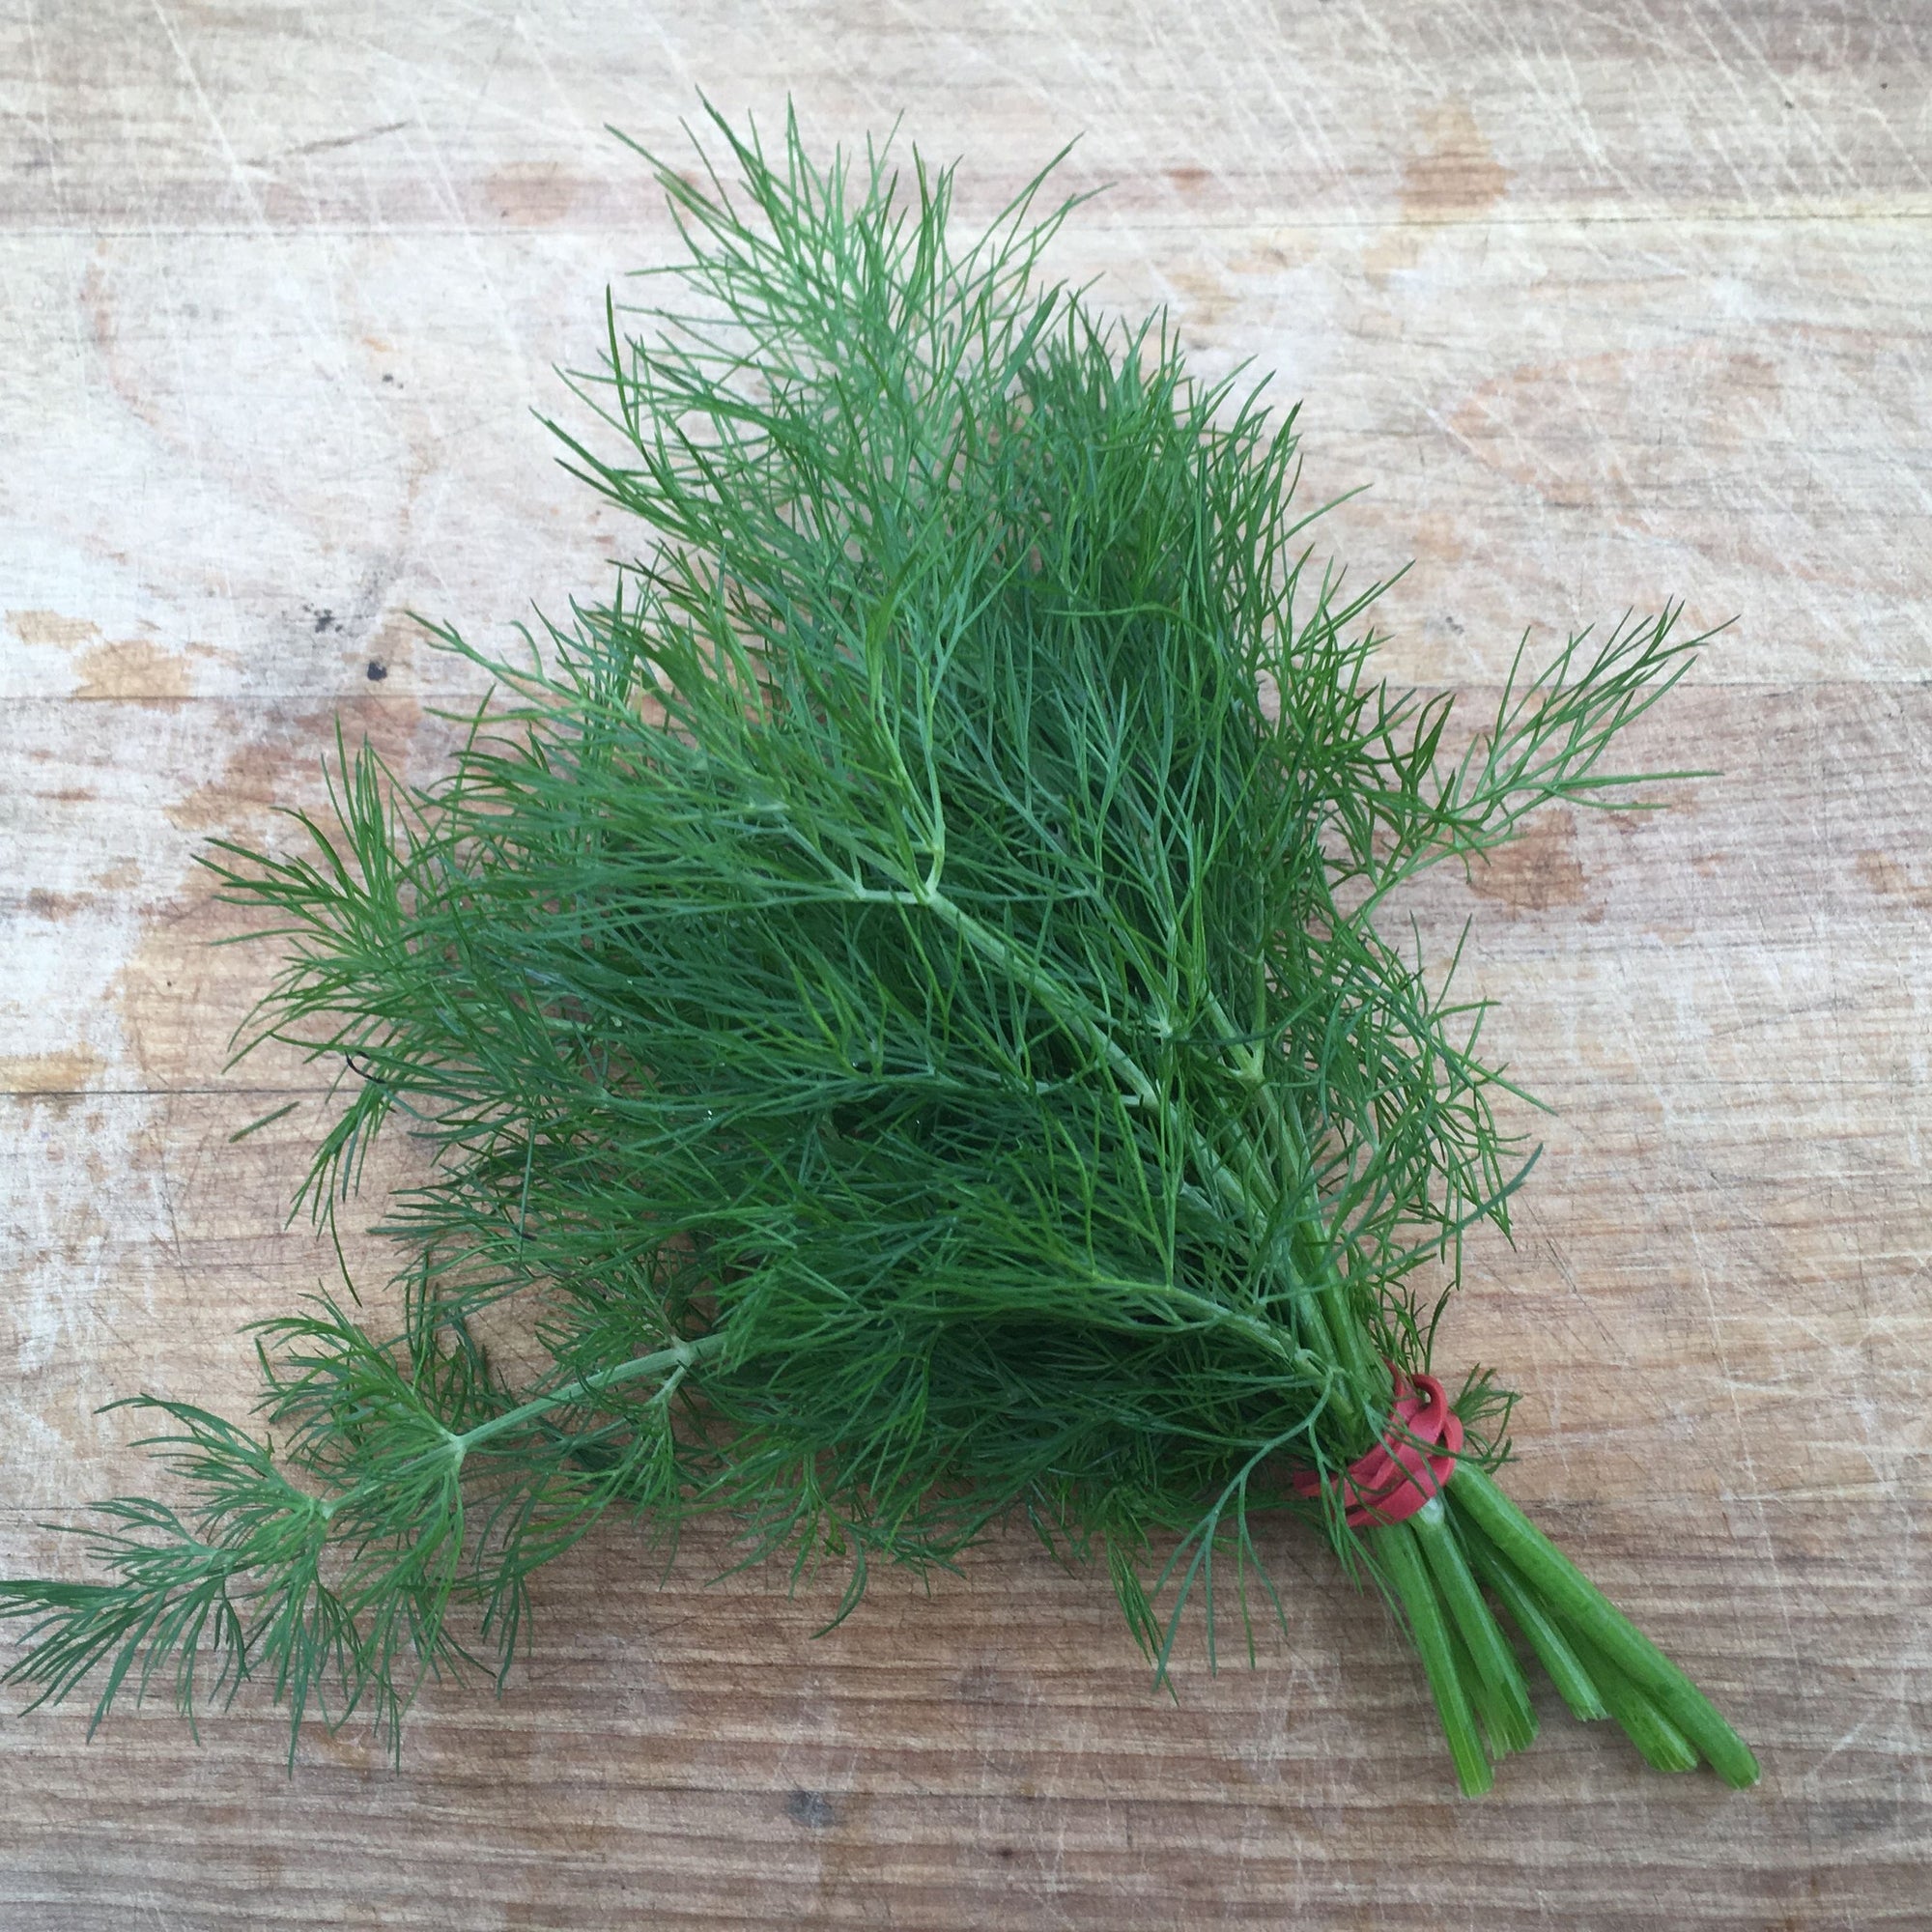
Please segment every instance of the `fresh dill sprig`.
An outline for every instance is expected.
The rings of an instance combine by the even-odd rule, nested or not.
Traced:
[[[394,1116],[434,1148],[432,1175],[392,1203],[408,1317],[388,1339],[324,1300],[262,1332],[263,1435],[170,1402],[158,1451],[187,1502],[111,1501],[87,1546],[111,1581],[0,1583],[0,1609],[30,1624],[14,1679],[55,1700],[103,1669],[97,1712],[170,1678],[179,1703],[265,1677],[293,1720],[367,1713],[393,1737],[419,1682],[476,1655],[500,1675],[526,1627],[528,1575],[615,1504],[669,1535],[699,1512],[735,1516],[750,1554],[848,1565],[847,1612],[876,1561],[945,1567],[993,1521],[1023,1514],[1055,1550],[1104,1560],[1131,1629],[1164,1672],[1190,1601],[1207,1608],[1207,1641],[1274,1600],[1257,1522],[1298,1515],[1397,1606],[1420,1648],[1467,1789],[1534,1724],[1481,1577],[1583,1715],[1612,1710],[1658,1762],[1701,1752],[1736,1781],[1756,1770],[1720,1718],[1524,1522],[1495,1489],[1510,1398],[1477,1374],[1454,1401],[1466,1436],[1453,1482],[1406,1522],[1350,1526],[1336,1475],[1401,1431],[1390,1377],[1422,1375],[1467,1227],[1507,1218],[1527,1156],[1496,1124],[1481,1016],[1381,935],[1384,902],[1424,867],[1493,850],[1541,804],[1632,805],[1636,779],[1602,766],[1609,741],[1681,677],[1696,645],[1667,610],[1515,668],[1492,719],[1452,753],[1452,697],[1395,691],[1372,675],[1374,599],[1312,565],[1293,426],[1241,380],[1196,382],[1165,320],[1109,324],[1037,270],[1072,202],[1047,206],[1044,172],[970,244],[951,236],[952,175],[879,149],[813,163],[791,119],[776,151],[713,115],[731,174],[655,168],[688,249],[668,302],[607,306],[607,359],[571,381],[602,433],[559,430],[569,468],[645,529],[645,556],[511,663],[436,631],[497,681],[446,778],[417,789],[340,745],[329,803],[291,856],[222,844],[210,864],[283,956],[241,1050],[272,1037],[343,1071],[347,1091],[302,1195],[330,1215]],[[484,1309],[526,1308],[546,1366],[513,1378],[476,1338]]]

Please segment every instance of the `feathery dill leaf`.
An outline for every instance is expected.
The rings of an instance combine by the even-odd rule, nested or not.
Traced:
[[[734,1515],[755,1558],[845,1562],[850,1610],[873,1562],[945,1567],[992,1521],[1023,1514],[1054,1550],[1103,1559],[1131,1630],[1164,1672],[1189,1602],[1207,1605],[1206,1641],[1274,1602],[1258,1520],[1300,1516],[1395,1604],[1420,1644],[1467,1788],[1534,1723],[1470,1566],[1525,1614],[1612,1653],[1622,1712],[1674,1695],[1483,1493],[1481,1523],[1460,1502],[1502,1458],[1509,1397],[1478,1373],[1455,1399],[1468,1436],[1455,1479],[1410,1524],[1351,1527],[1330,1476],[1389,1435],[1392,1368],[1422,1374],[1465,1228],[1507,1215],[1527,1158],[1493,1119],[1478,1002],[1456,1002],[1378,930],[1387,896],[1428,866],[1492,851],[1540,804],[1630,805],[1636,780],[1599,764],[1613,736],[1681,676],[1696,644],[1665,611],[1517,669],[1489,725],[1452,756],[1451,697],[1394,691],[1372,675],[1374,599],[1312,564],[1292,412],[1270,415],[1259,384],[1198,383],[1165,321],[1105,322],[1037,270],[1071,203],[1044,203],[1045,171],[975,241],[952,237],[952,175],[875,150],[814,164],[790,120],[775,152],[714,116],[733,179],[652,162],[687,246],[671,300],[637,311],[611,298],[605,363],[571,380],[601,432],[557,430],[569,468],[646,531],[645,555],[511,663],[436,632],[497,681],[446,777],[415,788],[339,741],[328,807],[282,855],[222,843],[211,863],[283,958],[242,1046],[276,1038],[345,1074],[302,1199],[329,1215],[394,1116],[435,1149],[431,1177],[391,1203],[408,1320],[384,1339],[326,1300],[262,1330],[263,1436],[173,1403],[158,1453],[190,1502],[113,1501],[87,1545],[111,1582],[0,1584],[0,1609],[31,1623],[14,1679],[57,1699],[106,1666],[98,1711],[169,1674],[185,1710],[212,1652],[219,1690],[266,1677],[293,1721],[368,1711],[392,1736],[419,1682],[475,1655],[501,1675],[527,1625],[527,1577],[614,1506],[669,1535],[699,1512]],[[547,1366],[513,1379],[474,1339],[480,1311],[512,1298],[531,1309]],[[1728,1729],[1698,1740],[1729,1776]]]

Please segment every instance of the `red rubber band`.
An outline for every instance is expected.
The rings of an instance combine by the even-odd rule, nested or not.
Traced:
[[[1350,1465],[1344,1475],[1327,1478],[1328,1485],[1348,1501],[1344,1519],[1350,1527],[1399,1523],[1425,1508],[1451,1475],[1463,1441],[1463,1429],[1438,1379],[1422,1372],[1409,1376],[1392,1369],[1397,1396],[1382,1441]],[[1299,1494],[1311,1497],[1322,1494],[1323,1481],[1312,1471],[1296,1473],[1293,1484]]]

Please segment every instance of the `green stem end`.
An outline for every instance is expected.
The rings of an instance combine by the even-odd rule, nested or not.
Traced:
[[[1493,1761],[1531,1743],[1538,1724],[1518,1655],[1483,1590],[1486,1585],[1575,1716],[1583,1720],[1613,1718],[1648,1764],[1661,1771],[1687,1772],[1705,1761],[1733,1788],[1751,1786],[1761,1774],[1754,1754],[1688,1676],[1631,1623],[1528,1520],[1479,1466],[1463,1462],[1438,1493],[1406,1520],[1381,1527],[1372,1539],[1373,1556],[1416,1642],[1463,1793],[1477,1796],[1493,1782]]]

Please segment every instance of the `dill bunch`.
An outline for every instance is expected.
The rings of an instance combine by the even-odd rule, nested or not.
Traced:
[[[183,1710],[264,1679],[299,1727],[365,1713],[393,1739],[422,1680],[478,1659],[501,1677],[526,1630],[529,1575],[614,1507],[668,1535],[700,1512],[734,1517],[753,1559],[842,1560],[850,1610],[874,1562],[946,1567],[991,1523],[1022,1514],[1056,1553],[1103,1559],[1131,1631],[1163,1673],[1192,1602],[1209,1651],[1276,1601],[1259,1525],[1299,1517],[1396,1609],[1420,1654],[1464,1790],[1536,1728],[1512,1627],[1579,1717],[1613,1716],[1652,1764],[1752,1781],[1752,1756],[1697,1690],[1532,1527],[1497,1487],[1510,1397],[1478,1373],[1451,1400],[1427,1371],[1465,1229],[1507,1216],[1528,1160],[1494,1122],[1477,1002],[1457,1004],[1380,934],[1383,902],[1426,867],[1492,851],[1541,804],[1630,805],[1637,779],[1601,768],[1608,741],[1681,676],[1694,648],[1667,611],[1515,669],[1492,721],[1452,754],[1452,700],[1374,679],[1370,602],[1310,565],[1293,430],[1251,387],[1194,381],[1165,320],[1111,325],[1036,271],[1073,202],[1045,206],[1042,176],[969,245],[949,234],[952,175],[875,150],[815,165],[790,118],[777,151],[712,115],[737,183],[651,160],[687,246],[675,296],[639,311],[609,301],[605,364],[571,381],[617,454],[558,429],[575,473],[643,524],[645,555],[511,663],[435,632],[497,681],[446,777],[414,789],[339,740],[330,804],[291,857],[222,844],[209,862],[283,958],[240,1050],[272,1037],[342,1070],[346,1092],[302,1194],[325,1216],[353,1189],[370,1139],[397,1119],[434,1150],[429,1178],[391,1202],[405,1316],[386,1336],[326,1297],[262,1326],[259,1429],[177,1402],[135,1398],[182,1500],[113,1499],[82,1534],[107,1580],[0,1583],[0,1610],[29,1626],[12,1679],[55,1701],[100,1673],[96,1713],[168,1682]],[[483,1311],[509,1301],[542,1344],[540,1371],[517,1374],[479,1336]]]

